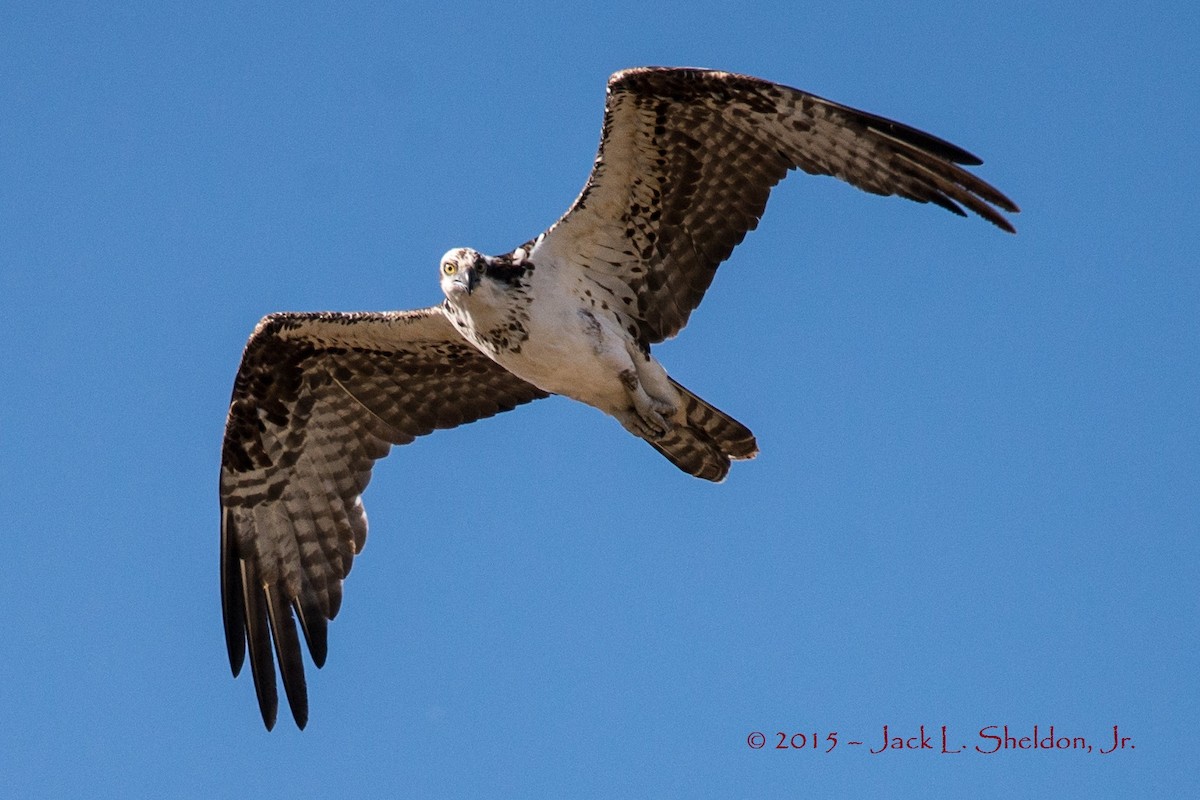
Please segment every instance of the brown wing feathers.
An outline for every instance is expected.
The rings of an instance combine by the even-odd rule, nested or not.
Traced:
[[[1016,205],[992,186],[958,166],[982,163],[974,155],[944,140],[895,121],[843,106],[804,92],[746,76],[692,69],[639,68],[615,74],[610,81],[600,148],[589,183],[565,216],[547,232],[540,245],[544,251],[583,262],[619,298],[622,282],[635,296],[621,310],[636,320],[641,337],[650,345],[677,333],[700,302],[719,265],[757,224],[772,188],[791,168],[837,177],[869,192],[933,203],[963,216],[966,208],[1009,232],[1014,228],[998,211],[1017,212]]]
[[[399,314],[327,314],[275,315],[263,321],[250,339],[237,377],[227,425],[222,468],[221,587],[228,653],[233,674],[240,672],[248,644],[253,677],[263,719],[269,730],[275,724],[278,701],[274,665],[277,660],[291,711],[301,729],[307,721],[307,703],[300,631],[316,666],[323,666],[327,652],[327,624],[340,610],[343,580],[366,540],[367,524],[360,497],[369,480],[371,465],[394,445],[411,442],[415,436],[490,416],[546,394],[494,364],[461,338],[437,308]]]
[[[237,377],[227,423],[222,462],[221,588],[228,652],[234,675],[242,668],[247,648],[263,720],[269,729],[275,724],[278,700],[273,661],[279,662],[286,697],[299,727],[307,721],[306,687],[297,621],[315,665],[322,666],[327,654],[327,625],[341,607],[342,583],[365,540],[367,525],[360,498],[375,460],[417,436],[505,411],[546,394],[504,370],[465,342],[437,309],[387,314],[294,314],[269,316],[250,337]],[[757,224],[772,188],[792,169],[838,177],[866,191],[938,205],[962,216],[971,211],[1007,231],[1014,229],[1001,212],[1017,213],[1016,205],[992,186],[962,168],[982,163],[973,154],[915,128],[756,78],[702,70],[643,68],[617,73],[610,81],[600,147],[589,182],[564,218],[525,249],[536,261],[542,256],[585,268],[604,297],[600,304],[647,347],[678,332],[701,301],[719,265]],[[752,456],[755,446],[750,432],[699,400],[687,417],[694,434],[659,448],[682,468],[712,478],[723,476],[730,459]]]

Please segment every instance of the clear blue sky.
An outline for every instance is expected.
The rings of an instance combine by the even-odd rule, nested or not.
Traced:
[[[4,657],[0,661],[0,796],[374,797],[1160,797],[1197,793],[1200,319],[1197,18],[1194,4],[1090,5],[919,3],[756,4],[526,3],[512,9],[401,4],[130,4],[105,12],[74,4],[6,2],[0,9],[0,324],[6,390],[0,394],[0,513]],[[760,227],[725,265],[687,331],[657,352],[678,379],[755,430],[763,452],[718,487],[685,476],[597,411],[557,398],[392,451],[365,495],[372,533],[349,581],[324,670],[310,669],[311,725],[263,731],[249,677],[230,678],[220,625],[217,573],[219,446],[230,388],[245,339],[261,315],[278,310],[408,309],[438,302],[437,257],[453,245],[503,252],[552,223],[578,192],[594,157],[607,75],[634,64],[700,65],[756,74],[917,125],[979,154],[981,174],[1021,204],[1017,236],[925,206],[865,195],[831,180],[794,175],[776,191]],[[885,725],[907,738],[922,724],[973,747],[988,724],[1106,740],[1116,724],[1137,748],[1107,756],[1054,752],[869,754]],[[839,732],[833,753],[774,750],[778,732]]]

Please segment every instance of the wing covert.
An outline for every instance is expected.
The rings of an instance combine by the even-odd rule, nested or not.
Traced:
[[[464,340],[437,307],[412,312],[337,314],[274,314],[263,319],[248,341],[235,382],[223,445],[221,476],[221,589],[228,654],[234,676],[240,672],[248,645],[259,706],[268,730],[274,726],[278,701],[273,661],[278,661],[287,698],[297,724],[303,729],[307,719],[306,688],[297,619],[315,665],[323,666],[327,651],[327,624],[339,611],[344,580],[366,539],[367,523],[361,499],[374,461],[387,454],[392,444],[403,444],[439,428],[452,428],[548,395],[498,366]]]

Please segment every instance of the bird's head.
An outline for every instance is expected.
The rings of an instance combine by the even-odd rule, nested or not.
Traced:
[[[481,279],[485,265],[485,257],[475,250],[468,248],[457,248],[449,251],[443,256],[440,263],[441,287],[447,298],[452,301],[461,301],[474,292]]]

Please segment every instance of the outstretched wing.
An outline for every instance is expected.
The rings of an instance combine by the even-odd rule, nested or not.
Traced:
[[[805,92],[751,77],[704,70],[668,68],[639,68],[618,72],[610,79],[599,151],[586,186],[567,214],[532,245],[533,261],[545,258],[579,264],[610,294],[614,311],[635,320],[644,343],[655,343],[678,333],[700,302],[719,265],[760,219],[771,188],[792,168],[837,177],[869,192],[931,202],[964,216],[963,206],[1010,233],[1014,228],[998,211],[1018,212],[1016,205],[993,187],[956,165],[982,164],[978,158],[948,142],[902,124],[837,104]]]
[[[514,408],[547,394],[503,369],[464,340],[437,307],[410,312],[371,314],[275,314],[264,319],[250,337],[236,378],[224,438],[221,473],[221,583],[224,623],[232,672],[238,675],[249,643],[251,667],[262,716],[268,729],[274,726],[278,702],[272,655],[272,640],[292,714],[301,729],[307,722],[307,697],[301,650],[293,615],[298,618],[314,663],[322,667],[326,656],[326,625],[339,611],[343,581],[366,538],[367,523],[360,496],[369,481],[373,461],[386,455],[391,444],[403,444],[439,428],[450,428]]]

